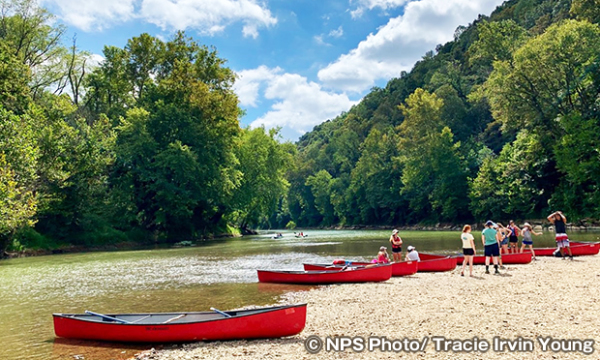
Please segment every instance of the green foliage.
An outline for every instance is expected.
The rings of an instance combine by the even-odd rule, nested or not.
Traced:
[[[285,226],[286,229],[292,230],[296,228],[296,223],[293,221],[289,221]]]
[[[571,5],[570,12],[571,16],[579,20],[586,20],[593,23],[600,23],[600,0],[573,0]]]
[[[524,218],[531,215],[544,206],[543,191],[540,190],[539,181],[545,165],[548,160],[541,148],[538,137],[525,131],[521,131],[514,142],[506,145],[498,157],[490,156],[485,158],[477,176],[470,185],[471,210],[478,220],[484,221],[488,218],[504,218],[511,217]]]
[[[241,228],[260,225],[262,221],[270,215],[276,212],[279,201],[286,195],[289,184],[285,178],[285,174],[292,161],[292,155],[286,149],[287,145],[278,143],[276,138],[278,133],[277,129],[267,132],[263,127],[243,130],[240,145],[236,151],[239,162],[237,169],[240,175],[240,185],[236,190],[231,203],[231,207],[237,210],[238,223]]]
[[[555,117],[576,111],[587,117],[596,111],[594,103],[598,90],[598,72],[600,53],[600,28],[587,22],[567,21],[552,26],[543,34],[525,43],[514,55],[514,62],[512,66],[505,62],[495,62],[494,70],[487,82],[488,94],[494,117],[502,121],[508,127],[528,129],[544,135],[542,141],[557,139],[562,132]]]

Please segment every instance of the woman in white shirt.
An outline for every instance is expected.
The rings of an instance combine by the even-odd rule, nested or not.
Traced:
[[[464,276],[464,270],[468,262],[469,264],[470,276],[473,277],[473,259],[476,251],[474,243],[474,238],[471,232],[471,225],[465,225],[462,232],[461,237],[464,257],[463,264],[461,272],[461,276]]]

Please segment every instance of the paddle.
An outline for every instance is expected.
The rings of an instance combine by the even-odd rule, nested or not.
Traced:
[[[226,317],[230,317],[233,316],[229,314],[212,307],[209,309],[211,310]]]
[[[131,322],[113,317],[106,315],[90,311],[86,310],[85,309],[85,313],[91,315],[100,317],[108,320],[115,321],[121,323],[127,324],[131,324]]]

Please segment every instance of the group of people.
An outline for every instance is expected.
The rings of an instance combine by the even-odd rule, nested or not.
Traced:
[[[517,253],[519,233],[523,236],[522,245],[520,249],[521,254],[527,245],[535,260],[535,252],[533,248],[533,240],[532,235],[543,235],[535,231],[532,226],[526,222],[522,228],[518,228],[512,219],[506,228],[501,224],[488,220],[485,224],[485,228],[482,232],[482,243],[484,250],[486,270],[486,274],[489,274],[490,259],[493,262],[495,273],[499,274],[499,267],[503,268],[501,254]],[[565,216],[560,210],[549,215],[547,219],[554,225],[556,234],[555,238],[558,249],[563,259],[565,259],[565,248],[571,260],[573,259],[566,230],[566,224],[567,220]],[[469,264],[470,275],[473,276],[472,272],[473,266],[473,258],[476,252],[473,234],[471,234],[471,225],[465,225],[461,236],[464,259],[461,275],[464,276],[465,267]]]
[[[520,229],[513,220],[509,220],[509,225],[505,227],[501,224],[488,220],[482,233],[482,244],[484,248],[486,274],[490,273],[489,266],[493,263],[495,274],[499,274],[499,268],[503,268],[501,254],[522,253],[528,246],[534,260],[535,252],[533,248],[533,235],[539,236],[543,234],[535,231],[527,221]],[[563,259],[565,259],[565,248],[572,261],[572,255],[566,230],[567,219],[560,210],[551,214],[547,218],[555,227],[557,247]],[[471,231],[471,225],[464,225],[461,236],[464,259],[461,273],[462,277],[468,264],[471,277],[473,275],[473,259],[476,252],[475,241]],[[393,262],[402,262],[402,247],[403,241],[395,228],[389,240],[392,250]],[[376,263],[388,263],[392,261],[385,246],[381,246],[376,258],[371,262]],[[420,257],[414,246],[408,246],[405,261],[420,261]],[[522,246],[518,249],[519,236],[522,236]]]
[[[391,243],[393,262],[398,262],[402,261],[402,247],[403,241],[398,234],[398,230],[394,229],[390,237],[389,242]],[[387,247],[381,246],[378,254],[376,258],[371,262],[376,263],[390,263],[392,260],[387,252]],[[405,261],[421,261],[418,253],[414,246],[410,245],[407,247],[407,251]]]

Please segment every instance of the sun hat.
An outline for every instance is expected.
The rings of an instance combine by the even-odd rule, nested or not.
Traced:
[[[490,220],[488,220],[485,224],[485,226],[493,226],[494,224],[494,222]]]
[[[406,248],[408,249],[406,250],[411,251],[415,249],[415,247],[411,245]]]
[[[398,232],[397,228],[396,230],[395,228],[392,232],[392,234],[397,234]]]
[[[528,226],[526,227],[532,228],[532,226],[527,222],[525,222],[523,226],[523,227]]]
[[[385,246],[381,246],[380,248],[380,252],[382,250],[386,250],[387,248]]]

